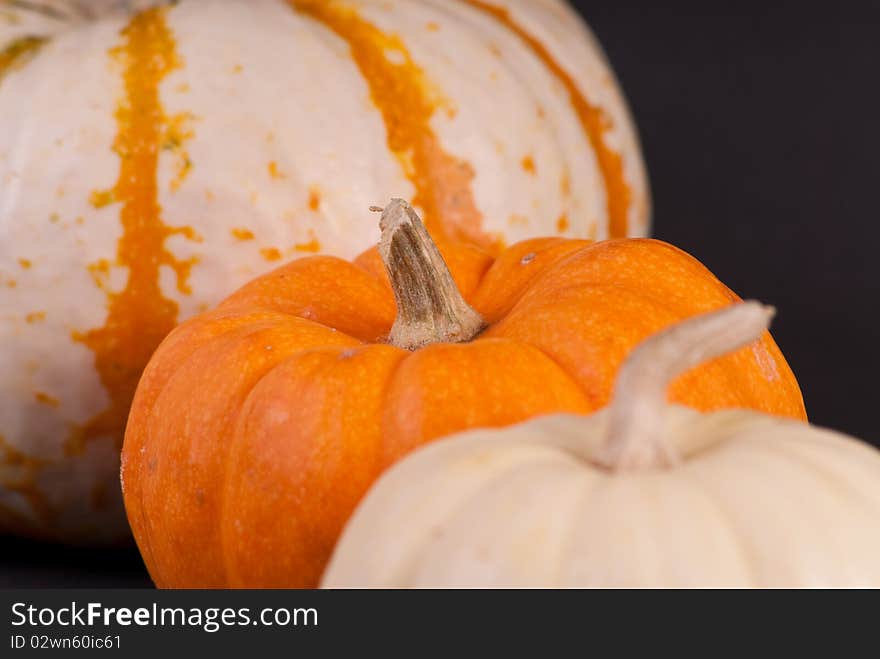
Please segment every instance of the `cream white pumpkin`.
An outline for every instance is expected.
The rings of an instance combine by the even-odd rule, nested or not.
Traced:
[[[39,3],[0,2],[0,361],[0,528],[84,542],[108,541],[127,535],[117,482],[118,448],[131,394],[148,355],[174,324],[205,308],[279,261],[318,251],[351,257],[376,243],[378,232],[367,207],[395,195],[414,199],[434,231],[490,243],[556,233],[574,236],[642,235],[648,230],[648,191],[636,137],[624,100],[596,42],[569,7],[559,0],[330,0],[187,0],[155,10],[153,2],[43,0]]]
[[[692,319],[645,341],[630,356],[620,371],[611,407],[589,417],[555,414],[502,430],[471,431],[427,446],[391,468],[373,487],[348,524],[323,578],[323,587],[807,587],[880,586],[880,452],[853,438],[797,422],[738,409],[706,414],[665,402],[668,382],[684,370],[759,338],[773,311],[751,301]]]

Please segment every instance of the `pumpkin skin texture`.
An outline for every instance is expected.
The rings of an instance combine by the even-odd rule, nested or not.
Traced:
[[[391,468],[372,488],[346,527],[322,581],[325,587],[875,587],[880,584],[880,453],[868,445],[836,432],[752,411],[728,410],[704,413],[665,401],[663,383],[688,362],[688,342],[717,340],[717,328],[699,338],[686,325],[709,319],[702,315],[676,327],[688,335],[654,337],[634,351],[621,370],[612,405],[591,416],[550,415],[505,429],[468,431],[424,447]],[[760,305],[745,302],[708,315],[736,333],[722,338],[721,348],[731,349],[730,336],[740,342],[758,337],[768,319]]]
[[[655,331],[690,315],[731,304],[739,299],[693,258],[659,240],[631,239],[594,243],[556,238],[534,239],[513,245],[494,258],[467,244],[443,243],[440,248],[464,298],[480,315],[487,327],[470,342],[438,342],[410,351],[385,342],[395,322],[395,295],[383,268],[398,236],[415,226],[418,219],[406,204],[395,200],[385,210],[381,257],[374,249],[352,263],[326,255],[297,260],[251,282],[211,311],[183,324],[171,333],[151,359],[136,393],[123,447],[122,474],[125,503],[132,529],[152,578],[159,587],[315,587],[344,523],[373,480],[397,459],[426,442],[467,428],[504,426],[550,412],[589,413],[607,403],[615,371],[631,346]],[[801,419],[805,414],[797,383],[769,334],[754,346],[693,370],[672,386],[673,399],[700,409],[747,407]]]
[[[128,536],[118,485],[118,452],[135,385],[152,351],[176,324],[214,306],[238,286],[292,258],[321,252],[351,259],[375,243],[379,235],[363,209],[396,193],[414,199],[433,233],[490,248],[540,235],[599,238],[647,235],[651,205],[637,137],[620,90],[594,38],[570,8],[558,0],[480,2],[468,0],[320,0],[189,0],[169,6],[146,0],[48,1],[21,3],[0,2],[0,337],[0,529],[80,543],[111,542]]]

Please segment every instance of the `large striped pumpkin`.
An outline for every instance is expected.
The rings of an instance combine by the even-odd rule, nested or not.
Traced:
[[[318,250],[350,259],[379,238],[369,206],[397,195],[414,200],[434,236],[473,241],[488,250],[538,234],[597,238],[646,234],[649,216],[648,191],[637,141],[623,98],[596,42],[568,6],[559,0],[186,0],[167,6],[147,1],[101,0],[21,2],[0,0],[0,498],[0,528],[73,541],[104,543],[127,535],[118,492],[118,450],[134,387],[152,351],[177,322],[213,304],[247,280],[287,259]]]

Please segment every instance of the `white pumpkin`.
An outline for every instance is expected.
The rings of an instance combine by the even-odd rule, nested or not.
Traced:
[[[665,402],[668,383],[686,369],[757,339],[767,327],[772,310],[751,301],[691,319],[644,342],[632,353],[620,371],[611,407],[589,417],[556,414],[505,429],[467,432],[425,447],[391,468],[372,488],[349,522],[323,578],[323,587],[807,587],[880,586],[880,453],[863,442],[799,422],[737,409],[705,414]]]
[[[348,258],[375,244],[379,233],[367,207],[395,195],[414,199],[434,231],[487,244],[558,233],[573,236],[643,235],[648,229],[649,199],[637,138],[619,90],[597,44],[570,8],[558,0],[361,0],[188,0],[160,8],[147,1],[42,0],[35,3],[0,2],[0,361],[0,528],[84,542],[99,542],[127,536],[118,487],[118,451],[131,394],[149,354],[172,327],[283,260],[321,250]]]

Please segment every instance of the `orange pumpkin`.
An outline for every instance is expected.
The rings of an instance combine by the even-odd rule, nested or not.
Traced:
[[[444,242],[439,251],[407,203],[395,199],[383,212],[381,245],[352,263],[329,255],[296,260],[246,285],[214,310],[182,324],[163,342],[146,369],[134,400],[123,449],[123,491],[129,520],[152,577],[160,587],[315,587],[346,519],[377,476],[394,461],[421,444],[466,428],[507,425],[549,412],[590,412],[608,403],[615,373],[625,356],[640,340],[682,319],[730,304],[739,299],[695,259],[668,244],[644,238],[598,242],[550,238],[521,241],[493,258],[472,246]],[[701,410],[741,407],[802,419],[806,418],[797,381],[768,333],[757,343],[685,373],[671,386],[671,399]]]

